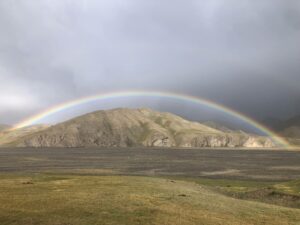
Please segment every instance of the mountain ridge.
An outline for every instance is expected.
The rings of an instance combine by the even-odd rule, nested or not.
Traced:
[[[296,115],[286,120],[282,120],[274,118],[269,118],[265,120],[265,124],[272,129],[282,137],[286,139],[289,143],[293,145],[298,146],[300,145],[300,115]]]
[[[165,112],[160,112],[145,108],[134,109],[124,108],[119,108],[108,110],[101,110],[79,116],[69,120],[32,133],[9,143],[8,146],[29,147],[136,147],[140,146],[151,147],[274,147],[274,143],[267,137],[262,137],[255,135],[250,135],[233,131],[226,133],[220,130],[204,125],[198,122],[189,121],[181,117],[171,113]]]

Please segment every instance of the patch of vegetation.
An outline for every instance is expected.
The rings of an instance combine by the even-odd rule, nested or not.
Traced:
[[[276,189],[280,190],[284,190],[284,191],[289,193],[291,194],[295,194],[300,195],[300,180],[295,180],[293,181],[286,182],[279,184],[275,185]]]
[[[65,225],[69,224],[76,225],[104,224],[117,225],[154,224],[177,225],[189,224],[193,225],[204,224],[211,225],[220,224],[224,225],[247,224],[296,224],[300,219],[300,209],[295,209],[255,202],[231,198],[211,190],[207,186],[213,187],[213,181],[205,180],[193,182],[163,178],[120,176],[89,176],[58,174],[0,174],[0,225],[27,225],[31,224],[56,225]],[[248,186],[244,183],[235,183],[236,186]],[[223,187],[227,186],[227,181],[220,181]],[[249,186],[253,187],[250,181]]]
[[[247,180],[227,179],[222,179],[202,178],[184,178],[184,180],[196,182],[198,184],[213,187],[221,188],[229,191],[240,192],[255,190],[259,188],[263,188],[275,185],[278,182],[264,181]]]
[[[300,208],[300,180],[285,182],[256,181],[252,180],[242,180],[220,179],[198,178],[181,178],[181,180],[190,181],[194,182],[198,184],[203,185],[207,187],[211,190],[228,196],[240,199],[257,201],[272,204],[289,207]],[[174,178],[178,180],[178,177]]]

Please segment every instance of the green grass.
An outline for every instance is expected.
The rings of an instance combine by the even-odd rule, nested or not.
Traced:
[[[257,181],[253,180],[221,179],[202,178],[172,177],[165,177],[171,179],[173,178],[196,183],[200,185],[203,185],[215,192],[228,196],[236,198],[262,202],[278,205],[289,207],[298,208],[300,209],[300,180],[296,180],[287,182]]]
[[[0,179],[0,225],[40,225],[89,225],[93,224],[122,225],[148,224],[171,225],[187,224],[196,225],[204,224],[213,225],[220,224],[224,225],[229,224],[299,224],[300,218],[300,209],[295,209],[257,202],[235,199],[210,190],[209,185],[213,186],[212,181],[205,180],[193,182],[163,178],[120,176],[105,176],[38,174],[1,174]],[[226,186],[226,181],[219,181]],[[296,189],[300,188],[295,182]]]
[[[215,188],[232,192],[244,192],[258,190],[264,188],[271,188],[277,191],[279,191],[287,194],[300,195],[300,180],[295,180],[286,182],[266,181],[247,180],[227,179],[200,178],[173,176],[167,176],[163,178],[192,182],[209,187]]]
[[[280,190],[284,191],[288,193],[300,195],[300,180],[293,180],[295,181],[286,182],[279,184],[275,185],[275,187],[279,190]]]
[[[223,179],[201,178],[184,178],[184,180],[191,181],[193,181],[197,183],[202,185],[216,187],[216,186],[226,188],[232,188],[238,190],[249,190],[253,188],[258,188],[272,185],[276,184],[276,182],[272,182],[260,181],[249,180]]]

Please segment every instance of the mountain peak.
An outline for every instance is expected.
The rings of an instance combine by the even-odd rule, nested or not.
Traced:
[[[192,122],[174,114],[166,112],[160,112],[147,108],[139,108],[135,109],[127,108],[116,108],[114,109],[97,111],[80,116],[28,135],[13,142],[9,145],[16,146],[53,147],[78,147],[82,146],[87,147],[95,146],[110,147],[114,146],[118,147],[143,146],[149,147],[153,146],[170,147],[272,147],[273,143],[268,138],[232,132],[227,134],[221,130],[215,129],[197,122]]]

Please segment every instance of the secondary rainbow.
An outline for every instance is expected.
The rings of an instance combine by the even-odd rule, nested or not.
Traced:
[[[28,118],[19,123],[15,124],[12,129],[16,129],[32,125],[45,118],[46,117],[56,113],[75,106],[95,101],[106,100],[125,97],[156,97],[173,99],[178,100],[191,102],[191,103],[203,105],[220,111],[232,116],[245,122],[263,132],[270,137],[276,142],[284,147],[290,147],[289,143],[285,140],[277,135],[269,129],[263,125],[259,123],[253,119],[237,111],[207,99],[199,97],[171,92],[159,91],[120,91],[118,92],[111,92],[105,93],[84,97],[60,104],[54,106]]]

